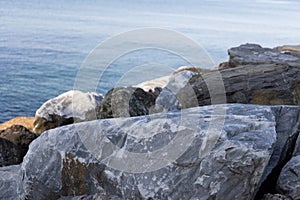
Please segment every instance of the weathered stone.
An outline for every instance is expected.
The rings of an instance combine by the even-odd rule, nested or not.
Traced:
[[[192,77],[187,85],[181,89],[178,93],[185,98],[184,100],[186,105],[194,105],[189,102],[194,96],[196,94],[198,101],[198,105],[210,105],[212,96],[215,97],[226,95],[227,103],[241,103],[250,104],[273,105],[300,105],[300,91],[299,87],[300,67],[293,67],[283,64],[253,64],[249,65],[245,65],[233,68],[230,68],[219,71],[212,70],[211,72]],[[209,88],[213,88],[217,86],[212,80],[219,76],[221,74],[225,89],[219,91],[212,89],[211,91],[215,94],[210,94]],[[191,86],[195,92],[187,92]]]
[[[275,49],[266,48],[253,44],[246,44],[238,47],[232,48],[228,51],[230,56],[229,62],[221,63],[218,69],[206,70],[189,67],[180,68],[171,75],[168,83],[163,89],[156,101],[154,112],[167,111],[206,105],[224,103],[240,103],[249,104],[272,105],[300,105],[300,56],[279,51]]]
[[[22,162],[22,152],[20,146],[19,146],[8,140],[0,137],[0,167],[5,166],[18,164]]]
[[[0,130],[4,130],[11,127],[13,125],[21,125],[23,126],[32,132],[33,132],[33,129],[34,117],[17,117],[1,124],[0,125]]]
[[[299,134],[295,144],[295,147],[293,152],[293,156],[297,156],[300,155],[300,134]]]
[[[189,98],[189,104],[185,105],[187,102],[186,98],[185,93],[193,93],[194,95],[194,91],[190,88],[186,87],[185,86],[186,86],[189,80],[195,75],[199,75],[200,73],[200,69],[194,68],[183,68],[182,70],[178,70],[173,73],[168,83],[162,90],[156,100],[155,105],[155,112],[170,111],[175,110],[179,110],[183,108],[194,107],[198,106],[198,103],[195,97],[193,103],[193,97]],[[183,88],[185,87],[184,93],[181,89]]]
[[[281,46],[274,48],[281,51],[296,52],[300,52],[300,45],[284,45],[282,46]]]
[[[32,141],[38,137],[38,135],[33,133],[26,128],[20,125],[14,125],[4,130],[0,130],[1,146],[0,144],[1,150],[1,155],[2,159],[0,159],[0,166],[3,166],[17,164],[21,163],[24,157],[28,150],[29,145]]]
[[[229,67],[236,67],[242,65],[246,65],[273,64],[282,64],[290,66],[299,67],[300,60],[300,56],[294,55],[287,53],[282,52],[278,50],[269,48],[263,48],[259,45],[255,44],[246,44],[238,47],[232,48],[228,50],[228,53],[230,57],[229,62]]]
[[[277,184],[278,190],[282,192],[285,195],[291,198],[292,199],[300,199],[300,156],[295,156],[285,165],[280,174]]]
[[[20,173],[20,166],[18,165],[12,165],[14,166],[2,167],[0,169],[0,199],[7,200],[11,200],[20,199],[18,188],[21,180]]]
[[[46,130],[73,123],[74,122],[79,122],[92,120],[96,118],[95,108],[99,105],[103,98],[101,94],[91,93],[84,93],[76,90],[72,90],[62,94],[54,98],[49,100],[42,105],[36,112],[34,126],[34,132],[41,133]]]
[[[147,115],[152,112],[151,110],[155,102],[156,97],[159,93],[159,88],[153,92],[145,92],[142,88],[128,87],[121,87],[119,88],[114,88],[108,91],[100,105],[98,106],[97,111],[98,118],[112,118],[125,117],[136,116]]]
[[[257,196],[261,196],[266,193],[271,193],[276,192],[276,183],[278,179],[280,173],[283,167],[290,158],[291,158],[294,146],[298,135],[300,131],[300,120],[299,116],[300,112],[300,107],[296,106],[283,106],[277,107],[272,107],[275,116],[277,137],[276,143],[274,145],[274,150],[269,163],[266,169],[265,174],[266,179],[262,180],[262,184],[258,192]]]
[[[269,107],[263,106],[234,104],[236,105],[216,105],[186,109],[179,112],[172,112],[132,118],[122,118],[98,120],[70,125],[47,131],[32,143],[29,150],[22,163],[18,185],[20,197],[24,197],[25,193],[28,199],[44,199],[71,198],[71,196],[80,196],[87,199],[97,195],[104,199],[112,197],[118,199],[213,199],[253,199],[261,184],[271,172],[276,165],[273,154],[284,151],[278,143],[278,133],[288,135],[292,133],[284,133],[277,129],[289,130],[283,126],[291,126],[279,118],[289,116],[294,118],[294,107]],[[182,154],[172,161],[171,156],[181,148],[181,144],[185,144],[187,136],[192,136],[191,142]],[[124,163],[117,159],[129,154],[125,152],[132,152],[141,154],[141,159],[148,162],[142,162],[137,158],[132,160],[128,156]],[[148,153],[155,152],[169,145],[176,145],[167,151],[168,157],[158,154],[153,157]],[[151,171],[151,159],[161,167]],[[185,137],[180,137],[181,143],[176,143],[177,134]],[[227,108],[226,113],[215,112],[217,110]],[[132,173],[144,168],[144,173]],[[170,164],[161,166],[159,165],[165,162]],[[217,124],[222,125],[219,132]],[[224,117],[224,127],[221,122],[223,117]],[[286,115],[277,116],[279,112]],[[193,136],[188,133],[193,130]],[[282,136],[280,140],[286,140]]]

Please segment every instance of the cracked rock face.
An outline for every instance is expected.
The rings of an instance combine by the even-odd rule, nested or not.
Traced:
[[[95,110],[102,100],[103,96],[101,94],[91,93],[86,93],[79,91],[75,90],[71,90],[45,102],[36,112],[35,116],[34,127],[34,133],[41,133],[47,130],[51,129],[76,122],[87,121],[91,120],[96,119]]]
[[[15,184],[17,190],[9,197],[26,197],[30,199],[75,199],[80,197],[90,199],[96,197],[118,199],[216,199],[253,199],[262,183],[271,172],[278,161],[272,155],[285,151],[277,143],[278,135],[276,127],[285,125],[278,120],[278,110],[285,110],[293,116],[293,107],[271,107],[252,105],[229,104],[200,107],[186,109],[181,112],[173,112],[130,118],[105,119],[75,124],[47,131],[43,134],[30,145],[30,149],[19,168],[0,169],[1,179],[5,184]],[[154,153],[152,158],[151,152],[156,152],[175,143],[174,148],[168,148],[167,155]],[[178,153],[183,145],[182,141],[189,144],[184,151],[173,159],[167,160]],[[224,118],[224,125],[218,133],[216,125]],[[227,108],[225,113],[215,113],[214,110]],[[131,157],[132,153],[141,154],[141,157]],[[153,161],[153,165],[144,161]],[[12,169],[17,175],[12,176]],[[9,194],[6,189],[2,193]],[[193,136],[190,141],[188,136]],[[196,128],[191,126],[197,124]]]

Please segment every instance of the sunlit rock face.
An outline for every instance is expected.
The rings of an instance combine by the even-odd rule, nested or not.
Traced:
[[[86,93],[79,91],[75,90],[71,90],[45,102],[36,112],[35,116],[34,127],[34,132],[38,133],[42,133],[43,131],[58,127],[64,125],[70,124],[74,122],[87,121],[91,120],[96,119],[95,110],[102,100],[103,96],[101,94],[91,93]]]

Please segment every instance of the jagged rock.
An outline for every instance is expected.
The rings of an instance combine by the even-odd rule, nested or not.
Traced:
[[[160,91],[158,88],[153,92],[145,92],[143,89],[134,87],[121,87],[119,88],[114,88],[107,92],[103,100],[96,110],[97,110],[98,118],[110,118],[127,117],[134,116],[147,115],[151,113],[151,109],[155,103],[155,100]]]
[[[290,158],[293,151],[294,145],[298,135],[300,131],[300,120],[299,116],[300,112],[300,107],[296,106],[282,106],[278,107],[272,107],[274,113],[276,124],[277,139],[274,145],[274,150],[269,163],[266,169],[264,177],[267,177],[262,182],[262,184],[258,192],[257,196],[261,196],[266,193],[271,193],[276,191],[276,183],[282,168],[285,164]]]
[[[278,190],[282,192],[285,195],[291,198],[292,199],[300,199],[300,156],[295,156],[285,165],[280,174],[277,184]]]
[[[28,150],[29,145],[32,141],[38,137],[38,135],[33,133],[26,128],[20,125],[14,125],[4,130],[0,130],[0,136],[1,142],[0,146],[1,150],[0,155],[0,166],[4,166],[18,164],[22,162],[23,158],[27,152]]]
[[[179,112],[172,112],[132,118],[121,118],[97,120],[62,127],[45,132],[37,139],[31,143],[30,148],[21,165],[19,179],[15,181],[21,198],[25,196],[29,199],[55,199],[73,196],[81,196],[89,198],[97,194],[104,198],[129,199],[213,199],[253,199],[261,184],[271,172],[276,165],[273,155],[284,150],[277,147],[278,133],[287,135],[292,134],[281,132],[276,128],[282,126],[281,130],[289,130],[283,126],[291,126],[279,118],[288,115],[276,116],[280,113],[288,113],[292,117],[294,107],[274,107],[234,104],[232,105],[215,105],[185,109]],[[0,171],[6,178],[10,171]],[[167,152],[159,151],[166,146]],[[0,194],[8,192],[1,190]],[[177,154],[181,149],[183,153]]]
[[[249,104],[272,105],[300,105],[300,57],[289,55],[273,49],[263,48],[258,45],[250,44],[246,44],[229,50],[230,59],[228,63],[222,64],[219,69],[205,70],[194,68],[196,71],[183,70],[176,76],[171,77],[168,84],[163,89],[156,101],[157,112],[164,110],[166,111],[205,105],[224,103],[240,103]]]
[[[275,49],[267,48],[263,48],[259,45],[255,44],[246,44],[238,47],[232,48],[228,50],[228,53],[230,57],[229,62],[229,67],[236,67],[241,65],[245,65],[272,64],[281,64],[291,66],[298,66],[299,68],[300,59],[300,55],[294,54],[285,53]]]
[[[182,92],[179,92],[182,88],[186,86],[189,80],[195,75],[199,75],[200,73],[200,69],[194,68],[185,68],[181,69],[180,67],[181,71],[178,70],[173,73],[167,85],[163,88],[161,92],[157,98],[155,104],[155,112],[169,111],[182,109],[183,108],[194,107],[198,106],[198,102],[194,101],[193,103],[189,103],[189,106],[183,105],[187,102],[186,97],[184,93],[186,93],[190,92],[194,93],[194,91],[190,88],[185,87],[185,92],[181,91]],[[193,98],[188,99],[191,101],[192,99]]]
[[[0,125],[0,130],[4,130],[12,126],[13,125],[21,125],[23,126],[32,132],[33,132],[33,129],[34,117],[17,117],[15,118],[14,118],[8,121],[1,124]]]
[[[34,124],[34,132],[38,133],[42,133],[43,131],[58,127],[64,125],[70,124],[74,122],[78,122],[87,121],[91,120],[96,119],[95,108],[99,105],[103,98],[101,94],[91,93],[85,93],[76,90],[72,90],[62,94],[54,98],[49,100],[42,105],[36,112]]]
[[[218,98],[226,95],[227,103],[243,103],[250,104],[273,105],[300,105],[300,91],[299,87],[300,67],[300,61],[297,67],[288,66],[287,64],[279,64],[275,63],[271,64],[253,64],[241,65],[238,67],[225,69],[220,71],[215,70],[201,75],[197,75],[192,77],[187,85],[181,89],[178,93],[182,93],[185,98],[185,105],[194,104],[189,102],[194,96],[196,94],[198,101],[198,105],[208,105],[212,103],[211,100],[212,97]],[[224,87],[223,91],[214,89],[220,84],[219,82],[215,83],[211,80],[217,79],[218,75],[222,77]],[[187,92],[191,86],[195,92]]]

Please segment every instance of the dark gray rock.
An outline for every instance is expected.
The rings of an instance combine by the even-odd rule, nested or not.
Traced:
[[[297,156],[300,155],[300,135],[298,135],[298,137],[296,141],[295,146],[293,153],[293,156]]]
[[[296,54],[292,54],[283,52],[276,49],[267,48],[263,48],[259,45],[255,44],[245,44],[238,47],[232,48],[228,50],[228,53],[230,57],[229,63],[229,67],[236,67],[242,65],[256,64],[254,65],[262,64],[282,64],[290,66],[299,66],[300,60],[300,56]]]
[[[296,199],[294,200],[300,199],[300,156],[295,156],[285,165],[280,174],[277,184],[278,190],[282,192],[285,195],[291,198],[292,199]]]
[[[187,85],[181,89],[180,93],[185,97],[185,105],[194,104],[189,103],[190,99],[194,99],[195,93],[198,100],[198,105],[208,105],[212,103],[211,100],[212,97],[226,96],[227,102],[232,103],[258,104],[263,105],[300,105],[300,92],[299,88],[300,67],[292,67],[285,64],[250,64],[248,65],[243,65],[238,67],[225,69],[220,71],[214,70],[204,74],[192,77]],[[224,90],[217,91],[215,90],[209,90],[209,88],[215,88],[221,83],[217,82],[215,84],[212,80],[219,76],[221,74],[224,86]],[[191,86],[195,92],[187,92]],[[209,91],[215,92],[213,94]]]
[[[290,158],[291,158],[297,138],[298,134],[300,131],[300,120],[299,116],[300,112],[300,107],[296,106],[275,106],[277,107],[272,107],[275,117],[276,124],[277,140],[274,146],[274,150],[269,163],[266,169],[266,174],[264,175],[265,179],[262,179],[262,184],[258,192],[258,196],[262,196],[263,194],[268,193],[278,192],[276,189],[276,183],[278,179],[280,173],[283,167]]]
[[[103,96],[101,94],[91,93],[86,93],[79,91],[75,90],[71,90],[45,102],[36,112],[35,116],[34,127],[34,133],[41,133],[47,130],[55,128],[61,126],[71,124],[75,122],[89,121],[96,119],[96,115],[95,110],[102,100]]]
[[[225,199],[253,199],[261,184],[272,171],[272,167],[269,167],[276,149],[278,134],[275,127],[290,126],[289,124],[275,124],[284,122],[277,119],[277,113],[273,110],[288,109],[282,113],[293,111],[293,107],[268,107],[253,105],[237,105],[217,105],[185,109],[180,112],[171,112],[132,118],[121,118],[109,119],[80,123],[62,127],[45,132],[30,145],[30,149],[25,157],[21,167],[18,187],[19,194],[30,199],[54,199],[75,196],[80,196],[87,199],[94,195],[98,195],[104,198],[129,199]],[[156,152],[173,144],[173,148],[167,148],[166,154],[157,154]],[[175,153],[183,149],[182,155]],[[131,157],[138,154],[142,156]]]
[[[240,103],[249,104],[272,105],[300,105],[300,83],[299,79],[300,75],[300,57],[289,55],[273,49],[263,48],[258,45],[250,44],[246,44],[229,50],[230,59],[229,62],[221,65],[219,70],[201,71],[201,73],[192,76],[188,82],[182,81],[186,85],[180,84],[175,90],[171,87],[163,88],[162,97],[158,98],[157,104],[167,108],[167,110],[175,110],[180,108],[178,101],[186,108],[197,106],[209,105],[219,103]],[[173,84],[174,80],[170,80],[168,86]],[[180,80],[175,80],[175,83],[181,83]],[[198,103],[195,103],[195,98],[197,99]]]
[[[20,125],[14,125],[4,130],[0,130],[0,166],[4,166],[18,164],[22,162],[23,158],[27,152],[28,150],[29,145],[32,141],[38,137],[38,135],[33,133],[26,128]]]
[[[18,164],[22,162],[22,157],[23,159],[22,152],[20,146],[19,146],[8,140],[0,137],[0,167],[5,166]]]
[[[97,112],[98,118],[104,119],[105,118],[109,118],[128,117],[146,115],[152,113],[152,109],[155,103],[155,100],[160,91],[158,88],[152,92],[145,92],[143,89],[134,87],[122,87],[118,88],[114,88],[108,91],[100,105],[96,108]]]

